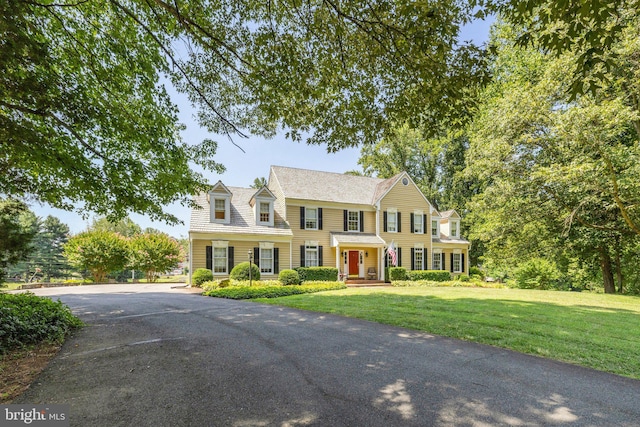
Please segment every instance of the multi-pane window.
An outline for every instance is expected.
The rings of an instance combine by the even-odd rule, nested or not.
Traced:
[[[397,212],[393,211],[388,211],[387,214],[387,231],[390,232],[397,232]]]
[[[348,231],[358,231],[360,230],[359,217],[359,211],[349,211],[348,214]]]
[[[458,222],[456,221],[452,221],[450,227],[451,233],[451,237],[457,237],[458,235]]]
[[[223,220],[225,219],[226,211],[226,200],[224,199],[214,199],[214,218]]]
[[[270,204],[267,202],[260,202],[260,222],[270,222]]]
[[[259,262],[260,268],[261,273],[273,273],[273,249],[260,248],[260,258]]]
[[[305,248],[305,267],[315,267],[319,266],[318,257],[318,246],[312,245],[306,245]]]
[[[432,220],[431,223],[431,235],[435,237],[439,237],[439,232],[438,221],[436,220]]]
[[[423,258],[424,252],[423,248],[414,248],[414,269],[417,270],[423,270],[424,268],[423,264],[424,256]]]
[[[227,247],[213,247],[213,273],[227,273]]]
[[[425,233],[424,232],[423,215],[422,213],[417,213],[415,214],[414,215],[414,233],[421,234]]]
[[[454,253],[453,256],[453,271],[457,273],[462,271],[461,264],[461,254],[459,253]]]
[[[318,212],[317,208],[306,208],[305,211],[305,227],[306,229],[317,230],[318,228]]]
[[[432,257],[432,270],[443,270],[441,262],[442,260],[442,256],[441,252],[433,252]]]

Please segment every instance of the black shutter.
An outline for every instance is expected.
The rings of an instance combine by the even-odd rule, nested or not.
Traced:
[[[305,245],[301,245],[300,248],[300,267],[305,267]]]
[[[410,213],[410,231],[411,233],[415,233],[414,220],[414,213]]]
[[[362,211],[359,212],[360,232],[364,232],[364,212]]]
[[[206,246],[206,267],[208,270],[212,270],[213,256],[212,246]]]
[[[302,206],[300,208],[300,229],[304,229],[306,228],[305,219],[305,208],[306,207]]]
[[[343,231],[348,231],[348,212],[347,210],[343,210]]]
[[[322,246],[318,246],[318,266],[323,266],[323,248]]]
[[[273,251],[273,262],[274,274],[278,274],[279,272],[279,248],[274,248]]]
[[[260,256],[260,248],[258,247],[254,247],[253,250],[253,256],[254,262],[259,268]]]
[[[318,229],[321,230],[323,229],[323,210],[322,208],[318,208],[317,210],[318,224]]]
[[[421,270],[427,270],[428,268],[428,250],[429,249],[425,248],[423,250],[423,257]]]
[[[426,225],[427,223],[427,216],[425,213],[423,216],[423,233],[426,234],[427,234],[427,230],[429,230],[428,232],[430,235],[430,225],[428,229]]]
[[[464,274],[465,270],[465,267],[464,254],[461,254],[461,270]]]
[[[445,265],[445,255],[444,253],[445,252],[441,253],[441,270],[446,270]]]
[[[450,266],[450,270],[453,274],[454,270],[453,263],[453,253],[451,253],[450,256],[450,262],[451,260]]]
[[[397,250],[397,266],[400,267],[402,266],[402,252],[400,247],[398,247]]]
[[[399,212],[397,212],[397,232],[400,233],[401,231],[401,213]]]
[[[385,268],[389,266],[388,264],[389,258],[388,254],[385,249],[384,258],[384,266]]]
[[[415,270],[415,248],[411,248],[411,270]],[[412,213],[411,215],[413,215]]]
[[[231,246],[227,248],[228,265],[228,269],[227,272],[230,273],[234,266],[234,247]]]
[[[387,232],[387,211],[384,211],[383,214],[383,231],[386,232]]]

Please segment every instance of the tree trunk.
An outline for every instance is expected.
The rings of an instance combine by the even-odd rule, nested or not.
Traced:
[[[616,276],[617,288],[618,288],[617,292],[621,294],[624,292],[623,281],[622,268],[621,263],[621,259],[620,236],[616,240]]]
[[[605,293],[610,294],[615,293],[615,286],[611,262],[611,258],[608,252],[605,247],[600,247],[599,249],[604,288]]]

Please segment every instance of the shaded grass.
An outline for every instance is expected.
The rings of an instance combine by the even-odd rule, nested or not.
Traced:
[[[313,294],[301,295],[257,301],[309,310],[348,316],[491,345],[577,364],[587,367],[640,379],[640,358],[637,353],[640,346],[640,297],[582,293],[509,289],[461,288],[357,288]]]

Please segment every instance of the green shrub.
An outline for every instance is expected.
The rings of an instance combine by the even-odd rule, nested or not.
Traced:
[[[260,271],[259,267],[255,264],[251,262],[251,269],[249,262],[242,262],[234,267],[231,271],[229,278],[233,280],[241,281],[250,279],[250,270],[251,272],[251,280],[260,280]]]
[[[397,287],[471,287],[494,288],[504,288],[506,285],[497,282],[491,283],[480,281],[465,281],[461,280],[439,281],[421,280],[415,281],[407,280],[405,281],[396,281],[392,282],[392,286]]]
[[[480,279],[484,279],[485,278],[485,274],[483,270],[476,266],[471,266],[469,269],[469,275],[472,276],[476,276],[480,278]]]
[[[323,281],[319,282],[312,282],[308,284],[304,284],[299,286],[259,286],[255,287],[241,286],[233,286],[222,289],[217,289],[203,294],[205,295],[215,297],[234,299],[272,298],[287,296],[297,294],[311,293],[332,290],[345,289],[346,285],[342,282],[330,282]]]
[[[82,326],[82,322],[72,314],[71,310],[59,300],[55,302],[48,298],[40,297],[28,292],[15,294],[0,293],[0,346],[0,354],[12,349],[44,342],[61,343],[66,335],[74,329]]]
[[[213,273],[208,269],[204,268],[200,268],[195,270],[192,276],[192,286],[200,287],[204,282],[211,281],[213,280]]]
[[[204,292],[216,289],[223,288],[230,286],[230,280],[228,279],[224,279],[222,280],[217,280],[207,281],[203,283],[202,282],[201,288],[202,288]]]
[[[391,282],[399,280],[406,280],[408,279],[407,272],[406,268],[402,267],[390,267],[389,270],[389,278]]]
[[[407,279],[417,281],[417,280],[438,281],[447,281],[451,280],[451,274],[449,271],[439,270],[416,270],[412,271],[407,271]],[[403,280],[402,278],[398,280]]]
[[[520,288],[531,289],[550,289],[557,286],[560,273],[555,263],[542,258],[533,258],[518,266],[514,274],[515,278],[516,286]]]
[[[270,280],[251,280],[253,281],[245,280],[234,280],[230,281],[230,287],[253,287],[276,286],[282,286],[282,283],[278,280],[272,279]]]
[[[300,285],[300,277],[297,271],[290,269],[285,269],[279,272],[279,278],[280,282],[284,285]]]
[[[300,281],[302,283],[309,281],[329,281],[334,282],[338,280],[338,269],[334,267],[299,267],[294,270],[297,271],[299,275]]]
[[[455,277],[455,280],[462,282],[468,282],[471,280],[469,276],[464,274],[460,274]]]

